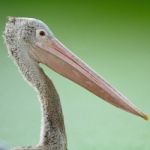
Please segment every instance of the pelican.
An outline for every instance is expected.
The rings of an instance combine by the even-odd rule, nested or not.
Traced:
[[[32,85],[37,92],[39,96],[41,107],[42,113],[41,130],[39,143],[35,146],[31,147],[17,147],[13,149],[18,150],[67,150],[67,141],[64,122],[62,110],[60,102],[59,96],[55,88],[53,83],[45,73],[39,64],[44,64],[56,72],[78,84],[102,99],[111,104],[117,107],[133,114],[141,117],[147,120],[148,116],[139,109],[125,97],[94,71],[85,63],[62,44],[54,35],[47,25],[38,19],[21,17],[9,17],[8,21],[5,28],[4,34],[4,38],[9,54],[12,58],[22,74],[26,81]]]

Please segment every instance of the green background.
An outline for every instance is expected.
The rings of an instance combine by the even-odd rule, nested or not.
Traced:
[[[150,114],[150,3],[144,0],[118,1],[114,0],[110,1],[73,1],[68,2],[58,1],[33,1],[29,0],[19,1],[6,1],[0,2],[0,33],[3,32],[7,16],[17,16],[34,17],[42,20],[47,23],[58,39],[62,42],[75,53],[119,90],[144,111]],[[51,79],[53,80],[60,95],[64,114],[68,140],[68,149],[71,150],[130,150],[150,150],[150,123],[145,121],[140,118],[120,110],[106,103],[97,97],[75,84],[71,82],[43,66],[44,69]],[[33,145],[38,143],[40,130],[40,106],[35,91],[23,80],[16,67],[8,56],[2,37],[0,37],[0,141],[7,142],[11,147],[21,145]]]

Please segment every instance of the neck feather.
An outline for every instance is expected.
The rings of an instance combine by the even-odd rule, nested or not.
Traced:
[[[29,57],[24,57],[16,55],[17,56],[15,59],[19,68],[23,74],[24,76],[32,85],[38,92],[39,97],[41,105],[42,115],[41,135],[41,137],[39,145],[45,146],[50,146],[50,149],[59,150],[66,150],[66,146],[67,142],[66,137],[64,124],[63,115],[62,111],[59,97],[55,88],[52,82],[46,75],[38,63]],[[21,57],[25,59],[20,59]]]
[[[64,123],[62,110],[59,97],[55,88],[51,80],[46,76],[41,68],[39,68],[41,77],[39,86],[37,88],[39,92],[41,104],[42,110],[42,125],[43,123],[41,134],[41,143],[46,144],[60,144],[60,145],[62,148],[64,144],[66,147],[66,137]]]

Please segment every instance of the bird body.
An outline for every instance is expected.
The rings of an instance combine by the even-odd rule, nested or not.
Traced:
[[[30,46],[25,43],[23,45],[23,42],[18,42],[18,40],[16,36],[15,35],[19,30],[19,28],[13,28],[13,23],[15,18],[11,18],[13,19],[9,21],[12,23],[7,24],[7,29],[8,27],[9,31],[7,31],[6,41],[10,42],[9,43],[8,47],[13,58],[15,58],[15,62],[22,73],[23,77],[35,88],[38,93],[40,102],[41,103],[42,117],[42,121],[41,138],[39,143],[36,147],[36,149],[40,149],[59,150],[66,150],[66,144],[67,140],[66,139],[66,135],[64,125],[63,115],[62,111],[59,97],[55,88],[52,82],[46,75],[42,69],[37,62],[33,59],[29,57],[28,51],[26,51],[26,48]],[[23,40],[27,36],[25,35],[24,37],[24,33],[20,33],[23,34]],[[31,32],[28,28],[28,35]],[[28,41],[28,38],[24,40]],[[23,27],[26,28],[26,25]],[[14,148],[17,149],[21,149],[19,148]],[[27,148],[22,148],[25,149]]]
[[[43,63],[58,73],[73,81],[102,98],[106,101],[129,112],[144,118],[148,117],[138,109],[116,90],[101,77],[99,76],[88,66],[75,55],[72,53],[57,40],[46,24],[39,20],[31,18],[14,17],[10,17],[5,29],[4,37],[9,53],[15,62],[21,72],[23,76],[34,88],[37,91],[41,105],[42,116],[41,135],[40,141],[38,145],[34,147],[29,147],[13,148],[19,150],[26,150],[30,149],[39,150],[67,150],[67,140],[65,130],[63,115],[61,106],[59,96],[51,80],[49,79],[40,66],[39,63]]]

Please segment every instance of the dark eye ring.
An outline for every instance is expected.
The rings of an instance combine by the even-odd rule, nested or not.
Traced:
[[[39,32],[40,36],[45,36],[45,32],[43,31],[41,31]]]

